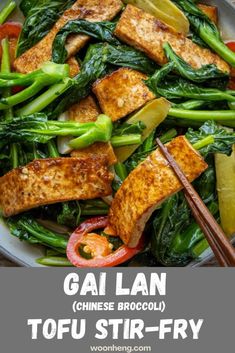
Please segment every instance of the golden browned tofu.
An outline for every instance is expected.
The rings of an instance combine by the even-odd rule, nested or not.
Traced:
[[[78,103],[73,105],[68,111],[68,116],[69,120],[74,120],[80,122],[84,122],[82,123],[95,121],[100,113],[100,110],[92,96],[88,96],[82,100]],[[87,148],[80,150],[73,150],[71,153],[71,157],[84,158],[95,156],[103,156],[108,159],[108,164],[111,165],[115,164],[117,161],[114,151],[110,143],[106,143],[98,142]]]
[[[216,6],[212,6],[203,4],[198,4],[198,6],[202,11],[203,12],[216,24],[218,24],[218,8]]]
[[[110,209],[109,218],[109,224],[116,234],[120,236],[124,243],[131,247],[135,247],[138,243],[143,232],[146,224],[152,213],[158,206],[168,198],[182,189],[182,185],[176,176],[163,155],[158,148],[143,162],[135,169],[131,172],[118,191],[115,196]],[[179,136],[170,142],[167,146],[169,151],[173,156],[189,180],[191,182],[201,174],[208,166],[203,159],[193,148],[184,136]]]
[[[28,73],[37,69],[45,62],[51,60],[52,50],[52,45],[56,35],[59,31],[68,21],[78,19],[85,19],[92,22],[110,20],[116,16],[121,9],[123,5],[120,0],[77,0],[71,8],[67,9],[48,34],[41,41],[31,48],[18,58],[15,60],[14,65],[15,70],[22,73]],[[72,35],[68,40],[66,47],[69,57],[73,55],[81,49],[86,44],[89,39],[89,37],[85,35]]]
[[[229,65],[216,54],[207,49],[201,47],[194,43],[183,35],[176,32],[165,24],[146,12],[131,5],[128,5],[122,14],[115,31],[117,37],[124,42],[142,51],[160,65],[164,65],[167,61],[163,48],[163,44],[167,42],[172,46],[173,50],[189,64],[194,68],[199,68],[204,65],[210,64],[214,64],[221,70],[228,73],[230,69]]]
[[[93,90],[99,102],[101,108],[103,112],[115,121],[126,116],[141,107],[149,101],[155,98],[155,95],[148,88],[143,81],[147,79],[146,75],[137,71],[127,68],[120,68],[120,69],[107,76],[102,79],[97,81],[93,86]]]
[[[108,164],[108,165],[112,165],[118,162],[111,144],[109,143],[97,142],[87,148],[79,150],[75,150],[71,152],[71,157],[84,158],[98,156],[103,156],[107,158]]]
[[[101,113],[99,108],[94,99],[92,96],[88,96],[80,101],[80,102],[73,105],[69,108],[68,113],[69,120],[72,120],[83,123],[96,121],[99,114]]]
[[[79,65],[75,57],[72,57],[67,60],[67,64],[69,65],[70,69],[70,77],[74,77],[79,73],[80,69]]]
[[[108,166],[107,159],[95,157],[85,159],[73,158],[55,158],[35,160],[24,167],[14,169],[0,178],[0,207],[2,212],[5,217],[11,216],[39,206],[72,200],[88,199],[92,199],[110,195],[112,191],[111,187],[112,175],[108,170]]]

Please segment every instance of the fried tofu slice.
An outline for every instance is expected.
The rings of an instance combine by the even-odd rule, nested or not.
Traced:
[[[39,68],[45,62],[51,60],[52,52],[52,45],[56,35],[59,31],[69,21],[77,19],[85,19],[92,22],[104,21],[113,19],[121,10],[123,5],[120,0],[77,0],[71,8],[67,9],[48,34],[38,43],[15,60],[14,67],[17,72],[24,73],[29,73]],[[86,44],[89,39],[88,35],[72,35],[68,40],[66,47],[68,53],[68,57],[70,57],[76,53]]]
[[[83,123],[92,122],[96,121],[100,113],[101,113],[99,108],[95,100],[92,96],[88,96],[80,101],[80,102],[73,105],[69,108],[68,112],[68,116],[69,120],[71,120]]]
[[[72,57],[67,60],[67,64],[69,65],[70,70],[69,75],[70,73],[70,77],[74,77],[79,73],[80,69],[79,65],[75,57]]]
[[[202,12],[206,14],[217,26],[218,22],[218,8],[216,6],[212,6],[203,4],[199,4],[196,6],[198,6],[201,11],[202,9]]]
[[[115,121],[126,116],[144,105],[149,101],[155,98],[155,96],[149,89],[144,82],[147,78],[146,74],[127,68],[120,68],[120,69],[107,76],[102,79],[97,81],[93,86],[93,91],[97,98],[99,102],[102,112],[109,116],[113,121]]]
[[[79,150],[75,150],[71,152],[71,157],[76,157],[81,159],[85,159],[88,157],[93,158],[91,157],[98,156],[96,157],[102,156],[106,157],[109,166],[113,165],[117,162],[117,158],[114,152],[112,145],[109,143],[98,142],[93,144],[93,145],[83,149]]]
[[[72,200],[82,200],[98,198],[112,194],[111,184],[113,176],[109,173],[107,159],[95,157],[87,157],[86,159],[72,158],[55,158],[35,160],[26,166],[14,169],[0,178],[0,206],[2,213],[5,217],[9,217],[39,206]]]
[[[68,111],[68,119],[84,123],[96,121],[99,114],[100,114],[100,110],[93,97],[89,96],[82,100],[78,103],[73,105]],[[83,158],[98,156],[102,156],[106,158],[110,166],[116,163],[117,159],[111,144],[109,143],[98,142],[84,149],[78,150],[74,150],[70,153],[72,157]]]
[[[163,43],[169,43],[175,52],[189,64],[194,68],[201,68],[203,65],[214,64],[223,72],[230,72],[230,66],[216,54],[207,49],[201,47],[194,43],[183,35],[176,32],[165,24],[157,19],[153,16],[134,6],[128,5],[122,14],[115,31],[115,35],[124,42],[144,52],[148,56],[160,65],[163,65],[168,62],[163,49]]]
[[[130,174],[124,182],[116,194],[110,208],[109,216],[109,223],[115,234],[119,235],[124,243],[130,247],[134,247],[138,244],[146,224],[154,210],[163,202],[168,198],[182,189],[182,185],[174,173],[169,164],[158,148],[143,162],[135,169]],[[191,183],[196,178],[207,168],[207,165],[201,156],[193,148],[184,136],[179,136],[170,142],[167,146],[169,151],[173,156]]]

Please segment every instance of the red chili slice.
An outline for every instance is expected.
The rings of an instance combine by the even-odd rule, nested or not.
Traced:
[[[234,53],[235,51],[235,41],[230,41],[232,42],[227,42],[226,44]]]
[[[11,59],[11,63],[13,62],[15,58],[15,54],[18,40],[22,27],[22,26],[20,23],[16,22],[7,22],[2,25],[0,25],[0,43],[2,39],[7,38],[9,39],[10,55]],[[2,55],[2,49],[0,44],[0,59]]]
[[[20,34],[22,27],[22,26],[20,23],[16,22],[7,22],[2,25],[0,25],[0,40],[1,40],[7,37],[12,38],[18,38]]]
[[[98,229],[102,229],[108,226],[108,217],[97,217],[88,220],[82,223],[75,231],[71,236],[68,243],[67,248],[67,256],[70,261],[74,266],[79,267],[88,267],[92,268],[99,267],[109,267],[116,266],[123,263],[127,261],[140,252],[143,248],[143,242],[142,240],[136,248],[130,248],[125,245],[123,245],[115,251],[110,253],[110,249],[107,248],[109,243],[106,239],[99,239],[104,237],[97,234],[92,233],[93,231]],[[81,245],[86,246],[91,246],[95,251],[94,257],[90,259],[85,258],[80,255],[79,249]]]
[[[26,88],[22,86],[15,86],[14,88],[13,86],[11,90],[13,94],[19,93],[20,92]]]

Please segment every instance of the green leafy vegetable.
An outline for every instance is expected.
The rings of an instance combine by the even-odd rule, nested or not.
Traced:
[[[52,118],[56,118],[74,103],[78,102],[89,94],[92,85],[97,79],[106,75],[111,66],[124,66],[148,73],[153,73],[156,68],[156,65],[142,53],[134,49],[127,46],[112,46],[109,44],[95,44],[89,46],[84,60],[79,73],[74,79],[64,79],[64,82],[52,86],[44,93],[30,102],[25,106],[18,110],[18,115],[30,115],[44,110]]]
[[[182,192],[181,192],[169,198],[153,216],[149,224],[152,228],[151,245],[151,251],[152,253],[160,263],[166,266],[184,266],[194,258],[193,250],[196,244],[198,244],[204,236],[199,226],[195,222]],[[209,167],[206,171],[194,184],[195,187],[204,201],[208,206],[213,214],[218,218],[218,208],[216,190],[214,165],[212,159],[208,160]]]
[[[66,9],[71,7],[76,0],[21,0],[20,8],[26,18],[23,27],[19,40],[17,52],[17,56],[19,56],[36,44],[44,37],[46,36],[54,24],[60,17]]]
[[[44,266],[59,267],[73,267],[73,266],[70,262],[66,257],[56,256],[45,256],[47,257],[43,257],[36,260],[37,263]]]
[[[170,62],[174,63],[174,72],[176,72],[181,76],[189,80],[197,83],[201,83],[210,80],[210,81],[216,79],[225,79],[227,84],[229,76],[228,73],[220,71],[217,67],[217,66],[213,64],[209,65],[205,65],[198,69],[193,68],[186,62],[180,57],[176,54],[168,43],[164,43],[163,47],[168,60]]]
[[[50,142],[49,140],[47,144],[48,150],[48,156],[51,158],[55,158],[60,157],[60,155],[57,148],[56,144],[54,140],[50,140]]]
[[[7,88],[20,85],[21,86],[30,86],[22,91],[11,96],[0,98],[0,110],[5,110],[10,108],[14,106],[27,100],[35,95],[45,87],[58,82],[69,76],[69,68],[68,64],[60,65],[54,63],[48,62],[42,65],[41,69],[34,72],[26,75],[12,73],[4,73],[0,74],[0,88]]]
[[[59,213],[57,217],[57,221],[59,224],[68,226],[74,228],[78,226],[80,222],[81,213],[81,209],[80,205],[78,201],[71,201],[73,202],[68,202],[62,203],[62,209],[60,213]]]
[[[205,237],[203,232],[196,222],[194,220],[182,233],[178,233],[174,239],[170,247],[170,251],[173,253],[180,254],[188,253],[190,255],[191,250],[193,249],[195,245],[201,241]],[[213,201],[208,207],[210,211],[214,216],[218,215],[219,210],[218,203]]]
[[[104,215],[108,214],[109,207],[108,206],[104,201],[99,199],[96,199],[94,200],[81,201],[80,203],[81,209],[81,215],[85,217],[88,216],[88,217],[93,216]]]
[[[152,221],[151,252],[160,263],[166,266],[184,266],[188,263],[190,259],[188,253],[178,254],[172,253],[170,250],[171,243],[175,236],[190,224],[190,212],[182,193],[179,193],[168,199],[162,207],[156,214]]]
[[[235,127],[235,111],[231,110],[213,110],[215,111],[207,110],[184,110],[186,109],[172,107],[169,111],[168,116],[168,118],[178,118],[184,122],[184,126],[199,126],[204,122],[211,120],[215,121],[225,126],[231,127]]]
[[[148,157],[148,155],[156,149],[155,140],[156,130],[154,130],[137,150],[125,163],[126,169],[127,167],[128,172],[130,172],[134,169],[143,161]],[[171,129],[167,131],[163,134],[164,135],[159,136],[162,143],[166,143],[170,141],[175,137],[177,136],[177,132],[175,129]]]
[[[23,240],[32,244],[41,244],[50,247],[63,250],[64,251],[66,249],[68,240],[61,235],[50,231],[41,225],[28,215],[17,218],[10,218],[6,221],[9,227],[12,235],[16,236],[21,240]]]
[[[18,142],[25,143],[26,141],[30,142],[45,143],[58,136],[79,136],[79,137],[70,141],[69,145],[73,148],[84,148],[96,142],[107,142],[111,139],[112,127],[112,123],[110,118],[104,115],[99,116],[96,122],[92,123],[80,123],[73,121],[48,121],[46,115],[42,113],[38,113],[38,114],[21,118],[12,118],[0,123],[0,135],[1,137],[0,146],[3,146],[10,142]]]
[[[0,25],[4,23],[9,16],[16,7],[16,2],[11,0],[10,0],[2,10],[1,8],[0,15]]]
[[[146,127],[144,123],[142,121],[138,121],[138,122],[132,124],[126,123],[121,123],[123,124],[118,123],[114,124],[113,131],[113,136],[121,136],[131,134],[142,134],[142,133]]]
[[[114,46],[107,44],[95,44],[89,46],[84,60],[81,66],[79,74],[73,79],[64,80],[64,82],[50,87],[47,91],[23,107],[17,112],[21,115],[29,115],[41,111],[47,107],[46,111],[52,118],[56,118],[70,106],[74,103],[79,101],[88,95],[92,84],[99,78],[105,76],[111,66],[124,66],[148,73],[152,73],[156,70],[156,65],[142,53],[134,49],[124,45]]]
[[[212,49],[218,54],[226,61],[232,66],[235,67],[235,53],[230,50],[223,42],[221,38],[220,33],[214,22],[209,19],[209,17],[198,8],[193,0],[173,0],[178,5],[181,10],[183,10],[191,25],[191,26],[198,36]]]
[[[144,142],[136,151],[136,152],[129,157],[125,163],[126,168],[128,172],[129,173],[138,166],[141,162],[145,160],[152,151],[156,148],[154,139],[155,135],[155,129]]]
[[[235,142],[235,135],[234,131],[229,130],[222,127],[218,125],[212,120],[204,123],[197,131],[189,128],[187,134],[186,132],[186,137],[204,156],[210,153],[219,153],[223,154],[230,155],[232,151],[232,147]],[[207,137],[212,137],[212,143],[210,143],[204,147],[203,142]]]
[[[117,123],[114,127],[112,138],[111,140],[113,147],[120,147],[130,145],[141,144],[142,140],[142,136],[141,136],[146,126],[143,122],[140,121],[133,124],[124,123],[122,124]]]
[[[116,24],[112,22],[92,22],[81,19],[69,21],[57,34],[53,43],[52,56],[53,61],[57,63],[65,63],[68,54],[65,45],[67,37],[71,34],[85,34],[91,37],[101,41],[109,43],[115,45],[120,45],[119,41],[113,36],[113,32],[115,28]]]
[[[171,62],[163,66],[161,70],[157,70],[155,74],[146,81],[146,83],[151,90],[158,96],[162,96],[168,99],[186,99],[186,98],[199,100],[212,101],[221,101],[226,100],[231,102],[235,101],[235,97],[225,91],[213,88],[206,88],[202,86],[194,84],[187,80],[182,78],[175,75],[170,75],[175,68],[176,67],[175,62]],[[195,78],[192,70],[191,72],[187,69],[182,70],[182,67],[178,68],[183,75],[187,75],[191,77],[191,79]]]
[[[11,69],[10,59],[9,42],[7,38],[6,38],[1,41],[2,50],[1,70],[0,74],[6,75],[10,73]],[[14,143],[10,145],[9,159],[8,162],[11,161],[11,167],[16,169],[19,165],[19,158],[17,149],[17,145]],[[4,118],[7,119],[13,117],[13,112],[11,107],[10,107],[4,111]],[[2,90],[2,97],[6,99],[10,98],[11,94],[11,90],[8,88],[6,88]]]

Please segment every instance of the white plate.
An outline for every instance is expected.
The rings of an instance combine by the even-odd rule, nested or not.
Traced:
[[[0,252],[13,261],[22,266],[29,267],[43,267],[36,263],[36,259],[43,256],[43,251],[40,247],[29,245],[25,243],[21,242],[16,238],[11,235],[8,229],[4,223],[0,221]],[[219,9],[220,26],[223,30],[223,38],[227,41],[231,40],[235,40],[235,29],[234,25],[235,13],[235,6],[231,4],[235,2],[235,1],[229,0],[209,0],[207,1],[200,1],[209,4],[215,4]],[[189,266],[196,266],[200,265],[204,263],[212,257],[211,251],[206,251],[200,259],[200,261],[190,263]],[[7,0],[1,0],[0,9],[4,6]],[[15,14],[13,17],[14,20],[19,20],[19,14]],[[21,1],[17,0],[18,4]]]

